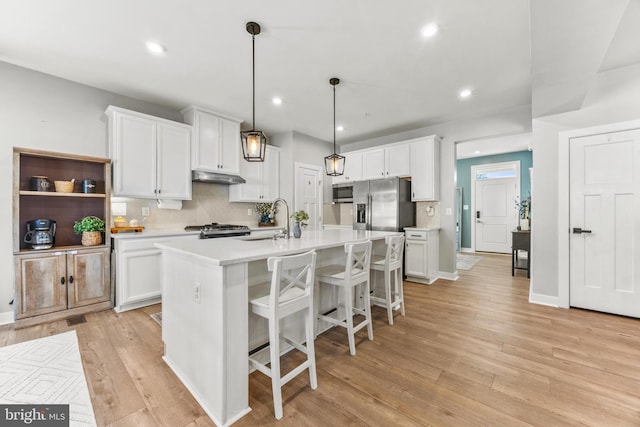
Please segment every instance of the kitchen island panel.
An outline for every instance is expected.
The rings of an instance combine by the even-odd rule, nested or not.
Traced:
[[[246,308],[238,311],[234,307],[247,307],[247,264],[238,264],[226,267],[221,267],[186,254],[174,253],[169,256],[163,256],[163,324],[162,335],[165,346],[165,361],[187,387],[214,422],[219,425],[229,425],[249,411],[248,402],[248,320]],[[199,284],[199,301],[197,295],[196,284]]]

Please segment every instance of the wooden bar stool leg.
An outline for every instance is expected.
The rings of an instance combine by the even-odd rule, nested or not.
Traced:
[[[355,345],[355,340],[353,322],[353,294],[351,286],[344,286],[344,299],[347,328],[347,332],[350,351],[351,356],[356,354]]]
[[[385,292],[387,309],[388,319],[389,325],[393,325],[393,314],[392,301],[391,296],[392,298],[391,281],[391,273],[387,268],[384,273],[385,277],[384,276],[385,285]]]
[[[279,320],[274,318],[275,319],[269,319],[269,327],[270,331],[269,335],[270,339],[271,374],[273,398],[274,402],[274,410],[276,419],[281,419],[283,415],[282,403],[281,384],[280,358],[279,349]]]
[[[314,338],[315,340],[314,321],[315,317],[314,312],[315,312],[310,306],[307,310],[306,319],[306,339],[307,359],[309,362],[309,371],[310,383],[311,389],[317,389],[317,377],[315,361],[315,353]]]

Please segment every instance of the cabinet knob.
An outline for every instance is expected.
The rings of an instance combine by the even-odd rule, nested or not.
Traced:
[[[384,176],[384,172],[382,172],[381,175]]]
[[[65,284],[65,277],[61,277],[61,282],[60,280],[62,286],[63,285]]]
[[[69,282],[71,285],[74,281],[74,279],[72,275],[70,275],[69,278]]]
[[[161,189],[158,189],[157,193],[160,194],[161,194]]]

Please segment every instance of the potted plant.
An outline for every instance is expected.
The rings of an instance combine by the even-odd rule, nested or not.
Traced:
[[[91,246],[100,245],[102,242],[102,232],[105,232],[105,221],[95,216],[86,216],[79,221],[75,221],[73,227],[74,233],[82,235],[82,245],[87,246]]]
[[[272,203],[255,203],[255,209],[259,217],[259,226],[275,226],[275,216],[277,213],[277,205],[274,211],[274,216],[270,218],[270,214]]]
[[[300,225],[307,225],[301,222],[309,219],[309,217],[307,213],[303,210],[300,210],[295,212],[290,216],[292,217],[294,221],[294,225],[293,234],[295,238],[300,238],[301,236],[301,230]]]

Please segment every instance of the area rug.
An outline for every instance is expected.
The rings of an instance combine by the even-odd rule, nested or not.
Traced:
[[[7,346],[0,348],[0,404],[69,404],[69,425],[78,427],[97,426],[83,368],[76,332],[70,331],[64,333]]]
[[[157,323],[161,326],[162,326],[162,312],[158,312],[158,313],[151,314],[150,317]]]
[[[481,261],[481,257],[468,255],[457,254],[457,261],[456,268],[459,270],[471,270],[477,263]]]

